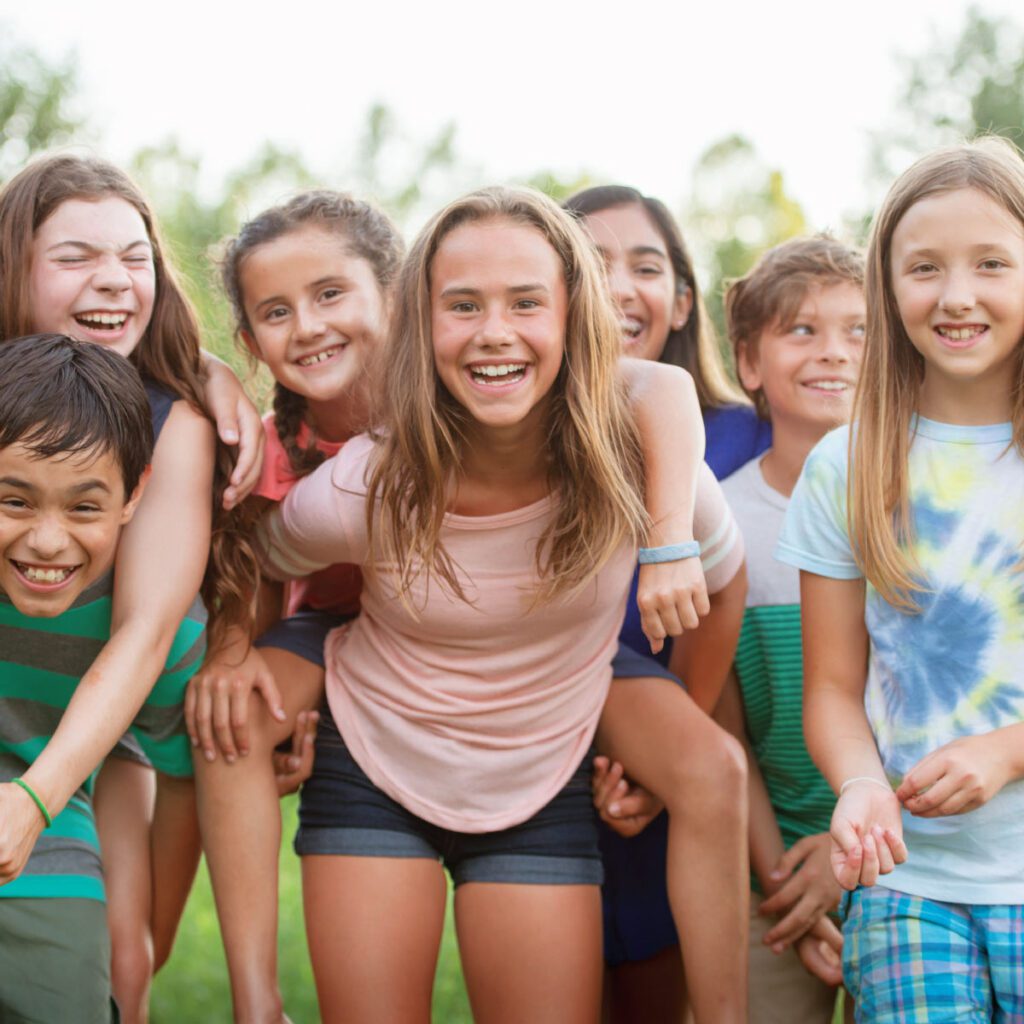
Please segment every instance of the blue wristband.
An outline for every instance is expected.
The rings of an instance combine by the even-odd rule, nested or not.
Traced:
[[[639,548],[639,564],[659,563],[677,561],[700,556],[700,544],[696,541],[690,541],[680,544],[669,545],[652,548]]]

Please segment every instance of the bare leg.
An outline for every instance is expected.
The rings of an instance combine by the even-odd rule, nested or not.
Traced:
[[[696,1024],[741,1024],[746,1021],[747,953],[749,890],[745,754],[738,742],[701,712],[681,688],[666,679],[654,678],[613,681],[598,730],[598,748],[623,764],[628,774],[664,801],[669,814],[668,863],[668,894],[681,945],[688,989]]]
[[[679,946],[672,946],[643,961],[626,962],[608,970],[605,977],[605,989],[606,1019],[609,1024],[631,1024],[636,1021],[643,1021],[647,1024],[683,1024],[686,1020],[686,987]]]
[[[460,952],[474,1019],[479,1024],[593,1024],[599,1018],[601,977],[601,916],[599,888],[594,885],[534,885],[467,883],[456,890],[455,909]]]
[[[97,778],[94,795],[95,814],[102,852],[107,900],[107,914],[111,940],[111,975],[112,991],[124,1024],[143,1024],[148,1018],[148,1003],[154,963],[151,921],[152,870],[150,844],[150,826],[153,815],[156,784],[155,771],[133,761],[113,756],[105,761]]]
[[[280,1022],[283,1014],[277,975],[278,882],[281,829],[280,809],[271,756],[275,746],[290,735],[299,711],[317,706],[323,693],[324,669],[286,651],[264,647],[260,652],[278,682],[288,720],[279,723],[268,711],[261,695],[254,694],[249,704],[250,752],[230,765],[221,757],[209,764],[200,756],[195,757],[199,820],[227,958],[236,1022]]]
[[[153,943],[154,973],[160,969],[169,958],[178,926],[197,870],[201,851],[196,802],[195,779],[174,777],[158,772],[156,782],[156,801],[151,832],[152,877],[151,928]]]
[[[302,857],[306,930],[323,1024],[430,1024],[432,991],[446,904],[446,887],[442,867],[432,859],[317,855]]]

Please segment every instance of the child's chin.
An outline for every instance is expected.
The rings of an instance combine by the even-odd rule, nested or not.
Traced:
[[[8,595],[17,610],[25,616],[37,618],[51,618],[56,617],[67,611],[92,580],[76,578],[69,582],[67,587],[49,594],[28,591],[21,587],[11,587]]]

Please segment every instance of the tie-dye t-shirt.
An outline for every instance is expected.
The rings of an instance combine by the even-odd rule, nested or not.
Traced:
[[[1024,461],[1012,444],[1011,424],[970,427],[918,419],[910,451],[909,472],[914,556],[927,588],[915,597],[921,611],[911,615],[894,609],[868,584],[865,617],[871,647],[864,705],[888,776],[895,785],[924,755],[957,738],[1024,722],[1024,575],[1017,567],[1024,552]],[[990,802],[971,813],[928,819],[902,814],[909,861],[878,881],[886,887],[939,900],[968,903],[1024,903],[1024,780],[1006,785]],[[846,513],[848,427],[830,433],[810,454],[791,502],[775,557],[813,574],[842,579],[862,577],[851,552]]]

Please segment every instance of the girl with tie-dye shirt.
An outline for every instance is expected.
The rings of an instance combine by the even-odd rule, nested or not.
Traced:
[[[868,258],[866,349],[852,427],[829,434],[808,458],[782,533],[777,556],[801,569],[806,689],[804,718],[808,749],[839,796],[831,823],[833,870],[850,893],[844,930],[844,972],[861,1021],[1024,1021],[1024,517],[1024,393],[1019,386],[1024,328],[1024,162],[1009,144],[988,140],[936,152],[913,165],[893,186],[876,219]]]

